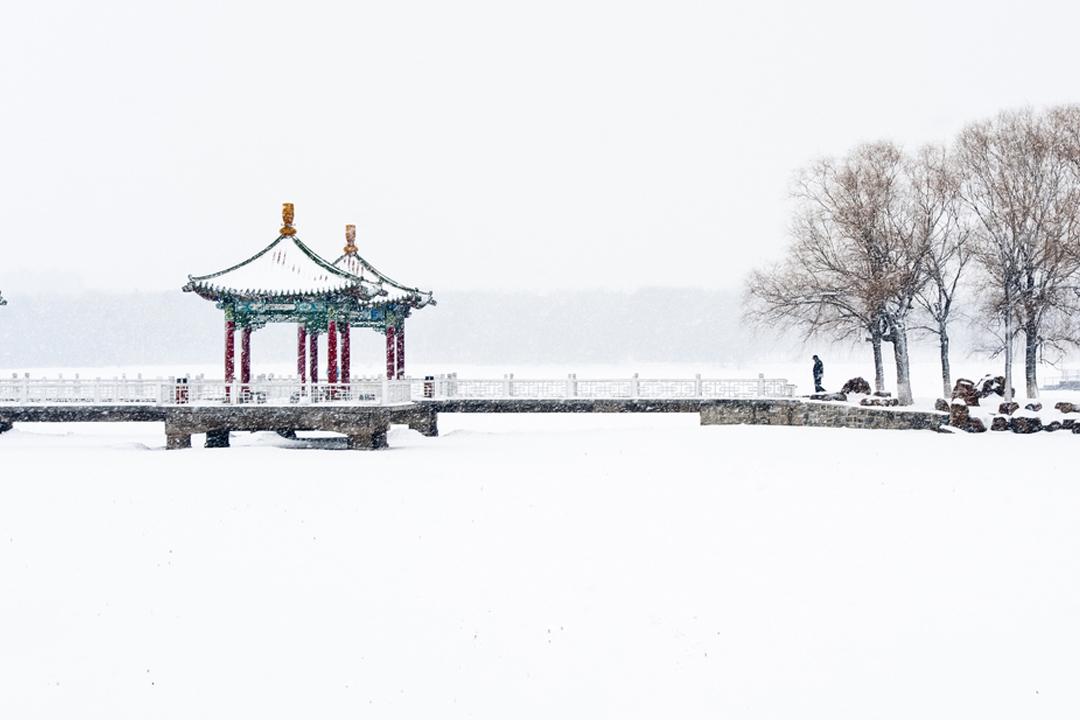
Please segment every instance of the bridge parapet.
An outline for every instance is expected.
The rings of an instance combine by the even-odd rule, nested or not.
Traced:
[[[145,379],[141,376],[104,379],[11,377],[0,379],[0,405],[112,405],[185,406],[262,405],[285,406],[328,405],[388,406],[422,400],[486,400],[511,399],[556,400],[601,400],[747,398],[793,397],[795,386],[780,378],[717,379],[713,378],[639,378],[579,379],[573,374],[561,379],[519,378],[509,374],[497,379],[466,379],[451,375],[396,379],[357,379],[346,383],[306,382],[294,377],[279,378],[262,376],[245,384],[198,377]]]

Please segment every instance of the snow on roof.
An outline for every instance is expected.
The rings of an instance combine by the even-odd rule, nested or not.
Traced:
[[[424,291],[400,284],[379,271],[359,254],[355,242],[355,225],[346,225],[346,246],[342,255],[332,265],[368,282],[377,284],[386,294],[384,300],[393,302],[398,301],[410,302],[417,308],[430,304],[436,304],[431,291]]]
[[[185,290],[207,290],[215,293],[239,295],[315,295],[358,290],[363,295],[371,297],[379,294],[378,289],[364,280],[334,266],[316,255],[296,237],[281,236],[255,256],[223,271],[203,276],[190,276]]]
[[[194,291],[204,296],[217,297],[222,295],[267,297],[296,296],[311,296],[341,293],[356,295],[366,299],[385,295],[378,285],[337,267],[320,257],[296,237],[292,222],[292,205],[287,203],[283,212],[284,225],[278,238],[259,253],[225,270],[201,276],[189,276],[189,281],[184,287],[184,291]]]

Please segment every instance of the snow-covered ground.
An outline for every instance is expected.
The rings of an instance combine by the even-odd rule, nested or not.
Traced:
[[[0,717],[120,718],[791,717],[1074,717],[1080,706],[1080,486],[1075,481],[1078,437],[1063,433],[1028,436],[775,427],[700,427],[695,416],[443,416],[439,439],[395,427],[387,452],[336,451],[333,439],[292,444],[269,434],[235,435],[233,449],[165,452],[161,425],[21,425],[0,437]]]

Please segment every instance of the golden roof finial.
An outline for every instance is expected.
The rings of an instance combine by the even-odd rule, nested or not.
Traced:
[[[282,236],[292,236],[297,232],[293,226],[294,214],[294,207],[292,203],[283,203],[282,216],[283,227],[282,227],[280,232]]]
[[[346,245],[343,252],[348,255],[353,255],[357,253],[357,248],[355,244],[355,235],[356,237],[355,225],[351,224],[346,224]]]

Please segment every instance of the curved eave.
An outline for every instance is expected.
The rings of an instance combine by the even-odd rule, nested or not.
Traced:
[[[381,284],[389,285],[404,294],[404,297],[391,302],[398,302],[417,309],[430,305],[436,305],[432,291],[424,291],[413,287],[409,287],[397,282],[378,270],[373,265],[358,254],[345,253],[338,257],[332,265],[341,269],[342,264],[352,259],[379,279]]]
[[[429,305],[433,306],[438,305],[431,292],[424,293],[420,291],[411,302],[411,306],[416,309],[420,309]]]
[[[419,291],[409,291],[393,297],[384,289],[380,289],[380,297],[374,299],[369,303],[373,306],[377,306],[388,307],[397,305],[418,309],[431,305],[433,306],[437,304],[431,293]]]
[[[396,306],[402,306],[414,309],[420,309],[429,305],[436,305],[435,300],[429,296],[421,296],[407,295],[402,297],[381,299],[377,299],[369,303],[372,306],[390,308]]]
[[[355,298],[363,302],[367,302],[386,292],[384,291],[370,292],[364,287],[355,286],[315,291],[301,291],[228,288],[204,284],[195,278],[189,278],[189,282],[182,287],[183,292],[193,292],[203,298],[212,301],[232,300],[247,301],[291,301],[300,302],[316,300],[332,301],[346,297]]]

